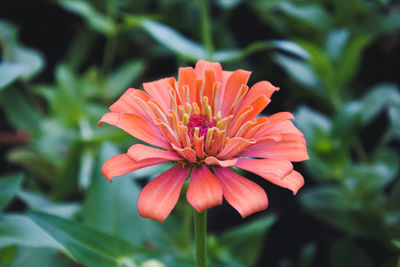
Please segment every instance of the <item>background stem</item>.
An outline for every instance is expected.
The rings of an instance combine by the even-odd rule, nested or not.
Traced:
[[[213,49],[213,44],[211,28],[209,13],[209,1],[207,0],[199,0],[200,9],[201,15],[201,21],[202,35],[203,43],[207,51],[207,59],[211,59],[211,57],[213,53],[214,47]]]

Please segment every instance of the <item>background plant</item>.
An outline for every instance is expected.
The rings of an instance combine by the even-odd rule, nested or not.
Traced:
[[[191,64],[201,58],[220,61],[226,69],[251,68],[255,80],[267,79],[281,88],[266,112],[297,109],[295,122],[306,136],[311,160],[304,164],[306,185],[300,193],[299,207],[288,207],[296,204],[294,199],[286,205],[270,207],[271,211],[257,215],[240,224],[229,222],[230,217],[239,222],[225,207],[210,213],[210,227],[215,230],[209,240],[209,256],[211,266],[271,266],[393,266],[398,265],[400,232],[400,193],[399,170],[400,104],[398,65],[391,65],[388,59],[399,55],[400,6],[394,2],[351,0],[344,4],[340,1],[264,1],[258,0],[210,1],[211,20],[205,20],[201,1],[164,0],[160,1],[114,1],[61,0],[32,4],[55,10],[78,25],[68,39],[67,49],[55,56],[45,57],[47,50],[41,47],[29,48],[30,39],[20,40],[26,23],[20,16],[13,17],[5,12],[0,23],[0,106],[2,111],[1,142],[4,159],[3,176],[0,180],[0,263],[6,266],[69,266],[74,262],[90,266],[185,266],[194,265],[190,207],[182,200],[172,217],[164,225],[140,218],[134,207],[143,179],[152,178],[155,169],[148,168],[117,179],[111,187],[98,171],[105,160],[131,144],[131,138],[110,127],[97,128],[96,123],[109,105],[128,87],[141,88],[141,83],[169,75],[180,66]],[[279,252],[279,242],[287,246],[293,239],[297,245],[286,253]],[[385,50],[388,54],[380,69],[375,68],[376,55],[383,55]],[[211,39],[202,30],[201,24],[210,23],[212,32]],[[323,234],[321,238],[313,238],[315,225]],[[225,217],[225,211],[230,214],[221,228],[217,222]],[[283,190],[269,196],[278,199]],[[264,240],[264,235],[271,226],[271,230]]]

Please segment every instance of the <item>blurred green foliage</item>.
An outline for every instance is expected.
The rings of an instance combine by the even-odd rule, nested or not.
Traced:
[[[140,190],[138,179],[151,176],[169,166],[151,167],[119,178],[110,186],[99,171],[104,161],[132,143],[131,137],[111,127],[95,128],[96,123],[109,105],[129,87],[138,87],[147,73],[150,59],[169,56],[184,66],[201,58],[218,61],[231,66],[248,66],[248,56],[256,53],[266,55],[268,62],[250,68],[263,70],[279,66],[290,79],[284,86],[298,89],[289,96],[301,102],[296,113],[296,124],[306,136],[310,158],[306,164],[306,181],[312,180],[316,183],[300,193],[300,203],[308,213],[342,232],[344,236],[332,246],[329,256],[331,266],[377,266],[359,242],[359,238],[370,239],[391,247],[394,256],[381,266],[391,266],[399,256],[400,212],[399,152],[391,147],[391,142],[400,140],[400,91],[396,84],[378,84],[360,93],[354,81],[362,66],[363,52],[380,37],[400,30],[400,6],[385,0],[350,0],[345,3],[338,0],[270,0],[219,0],[212,3],[213,13],[210,21],[215,48],[211,51],[201,34],[201,1],[163,0],[151,5],[145,1],[110,1],[80,0],[60,0],[51,2],[61,9],[81,17],[84,24],[71,41],[65,56],[54,69],[54,83],[39,84],[33,79],[46,67],[42,53],[19,43],[17,26],[0,20],[0,105],[11,127],[27,134],[30,141],[8,152],[8,160],[23,167],[24,174],[8,174],[0,179],[0,266],[70,266],[74,262],[89,266],[194,266],[190,207],[181,200],[172,217],[163,225],[141,218],[133,207]],[[258,217],[218,236],[209,236],[209,266],[252,266],[256,264],[265,234],[275,221],[274,214]],[[265,25],[280,34],[284,38],[259,40],[240,46],[227,22],[245,6]],[[312,266],[318,243],[304,244],[297,261],[283,260],[281,266]],[[359,139],[366,127],[374,127],[375,120],[384,113],[389,120],[379,140],[370,140],[366,144]],[[88,55],[99,38],[107,39],[100,64],[89,65]],[[28,212],[17,212],[6,209],[16,198],[23,202]],[[140,54],[127,50],[123,43],[135,43],[147,48]],[[118,55],[125,60],[117,64],[115,59]]]

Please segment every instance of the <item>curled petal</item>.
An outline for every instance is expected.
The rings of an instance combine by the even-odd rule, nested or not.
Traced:
[[[146,185],[141,192],[138,198],[137,205],[139,215],[143,217],[148,218],[162,222],[166,219],[178,201],[181,189],[189,172],[189,168],[182,168],[182,166],[178,164],[155,178]]]
[[[190,181],[187,193],[187,199],[190,204],[199,212],[217,205],[220,205],[222,202],[222,189],[221,185],[219,181],[205,165],[201,165],[200,167],[196,167],[192,169]]]
[[[195,162],[197,158],[196,157],[196,151],[191,148],[187,147],[183,148],[183,149],[178,147],[173,144],[172,145],[172,146],[177,152],[180,155],[184,158],[188,160],[190,162]]]
[[[268,201],[267,196],[264,190],[259,186],[253,182],[245,178],[231,170],[227,168],[214,167],[214,171],[221,184],[224,196],[228,203],[238,211],[243,218],[256,212],[266,209],[268,206]]]
[[[175,152],[163,150],[141,144],[135,144],[129,148],[127,153],[129,157],[135,161],[140,161],[148,159],[156,159],[154,158],[164,159],[167,161],[175,161],[182,160],[182,158]]]
[[[251,140],[245,139],[238,137],[234,137],[236,138],[229,139],[222,150],[217,156],[218,158],[223,159],[228,159],[236,155],[241,152],[249,146],[255,144],[256,142],[255,140]]]
[[[222,160],[218,160],[217,158],[210,156],[205,159],[205,163],[208,165],[218,165],[222,167],[229,167],[234,166],[238,159]]]
[[[310,159],[309,158],[306,147],[305,137],[291,134],[281,134],[282,137],[280,141],[275,141],[272,139],[267,139],[259,141],[255,144],[251,146],[249,146],[247,150],[241,153],[241,155],[259,158],[273,158],[284,159],[295,162],[302,161]]]
[[[131,159],[128,155],[124,153],[125,154],[120,154],[113,157],[107,160],[103,165],[101,169],[102,174],[111,182],[112,177],[120,176],[129,172],[142,168],[162,163],[163,163],[169,160],[157,158],[159,159],[149,159],[137,162]]]
[[[296,171],[294,170],[291,172],[280,180],[281,181],[272,182],[279,186],[290,189],[293,193],[294,194],[296,194],[300,188],[304,185],[304,180],[303,176],[299,173]]]
[[[255,101],[255,99],[262,95],[266,96],[269,100],[274,92],[279,90],[279,88],[272,85],[270,82],[266,81],[260,81],[252,86],[248,92],[245,96],[241,104],[241,108],[245,107],[246,106]]]
[[[104,122],[118,127],[135,137],[147,143],[168,149],[172,147],[170,145],[155,127],[139,116],[135,114],[127,113],[123,113],[109,112],[104,115],[98,123],[99,127]]]

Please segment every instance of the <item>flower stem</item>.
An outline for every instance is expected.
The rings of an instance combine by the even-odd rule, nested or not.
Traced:
[[[195,234],[196,256],[196,266],[199,267],[206,267],[207,257],[207,235],[206,231],[207,223],[207,212],[206,210],[200,213],[196,211],[194,211],[194,228]]]
[[[203,43],[206,49],[207,53],[207,59],[211,59],[211,57],[213,53],[214,47],[213,49],[213,44],[211,28],[209,12],[209,0],[197,0],[199,1],[201,16],[201,21],[202,35]]]

